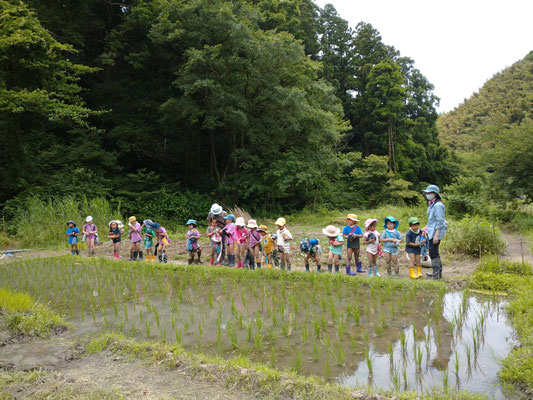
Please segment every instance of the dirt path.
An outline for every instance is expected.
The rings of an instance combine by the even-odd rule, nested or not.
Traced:
[[[507,244],[507,246],[503,258],[514,261],[524,261],[533,265],[533,256],[531,252],[531,244],[527,237],[521,237],[519,233],[502,232],[503,238]]]
[[[130,361],[109,353],[94,355],[84,354],[84,349],[67,334],[63,336],[57,336],[47,340],[27,340],[0,347],[0,399],[7,395],[15,399],[38,398],[79,398],[182,399],[194,400],[199,399],[231,399],[244,400],[256,398],[255,394],[227,388],[216,383],[199,379],[187,372],[187,369],[168,369],[157,366],[146,365],[141,360]]]

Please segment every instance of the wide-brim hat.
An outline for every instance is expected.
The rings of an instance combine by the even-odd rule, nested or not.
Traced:
[[[368,228],[371,224],[375,222],[377,223],[378,221],[378,219],[366,219],[364,223],[365,229],[369,229]]]
[[[87,216],[85,220],[87,223],[93,221],[93,217],[91,216]]]
[[[192,225],[197,226],[197,224],[196,220],[192,219],[189,219],[185,225]]]
[[[161,228],[161,224],[156,222],[152,222],[151,227],[152,230],[157,230],[157,229]]]
[[[67,223],[67,225],[72,224],[75,226],[76,226],[76,223],[72,220],[68,220],[70,221],[67,221],[66,225]]]
[[[218,215],[222,212],[223,208],[219,204],[215,203],[211,206],[210,212],[214,215]]]
[[[250,228],[258,228],[258,226],[256,220],[252,219],[250,219],[249,221],[248,219],[247,227]]]
[[[113,223],[117,223],[117,228],[118,226],[118,222],[120,221],[114,220],[110,221],[108,225],[110,228]]]
[[[348,214],[346,218],[345,217],[345,221],[351,220],[355,222],[359,222],[359,221],[356,214]]]
[[[428,185],[426,189],[422,190],[422,193],[426,194],[429,193],[436,193],[439,197],[440,195],[440,190],[438,186],[434,185]]]
[[[238,217],[235,222],[235,225],[238,226],[243,227],[245,226],[245,222],[243,217]]]
[[[399,221],[397,220],[392,216],[389,216],[385,218],[384,223],[384,228],[387,229],[387,222],[389,221],[393,223],[394,223],[394,229],[397,229],[399,225]]]
[[[152,224],[153,226],[153,221],[150,219],[145,219],[147,220],[143,220],[143,226],[144,224],[147,228],[151,229]]]
[[[420,224],[420,221],[415,217],[411,217],[410,219],[409,217],[408,223],[409,225],[413,225]]]
[[[262,232],[260,231],[267,233],[268,233],[268,227],[265,225],[260,225],[257,229],[257,231]]]
[[[235,216],[233,214],[229,214],[223,218],[226,220],[230,220],[234,222],[235,222]]]
[[[340,233],[340,229],[332,225],[330,225],[323,229],[322,228],[322,233],[327,236],[332,237],[337,237]]]
[[[281,226],[285,226],[286,225],[286,221],[285,218],[281,217],[276,220],[275,225]]]
[[[134,216],[130,216],[128,219],[129,223],[130,222],[136,221],[136,217]]]

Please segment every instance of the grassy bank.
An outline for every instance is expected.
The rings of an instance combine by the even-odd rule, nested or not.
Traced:
[[[34,301],[31,296],[25,293],[15,292],[5,289],[0,289],[0,305],[1,317],[5,325],[13,335],[20,335],[42,337],[49,337],[57,327],[66,327],[66,322],[58,315],[52,311],[45,305],[39,304]]]
[[[531,264],[490,258],[482,261],[479,268],[472,276],[469,283],[471,289],[508,294],[511,298],[507,309],[510,319],[519,339],[520,343],[508,356],[503,362],[500,377],[505,386],[509,389],[517,389],[529,398],[533,395],[533,274]]]

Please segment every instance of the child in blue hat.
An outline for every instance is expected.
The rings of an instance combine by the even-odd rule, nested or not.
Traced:
[[[399,223],[392,215],[384,219],[384,230],[381,236],[381,241],[383,244],[383,250],[387,267],[387,273],[390,278],[392,275],[392,271],[391,264],[394,263],[395,277],[399,279],[399,266],[398,262],[399,246],[402,241],[402,234],[397,231]]]
[[[70,246],[71,254],[79,256],[78,244],[78,236],[80,232],[79,228],[77,227],[75,221],[71,220],[67,222],[68,230],[67,228],[66,234],[68,238],[68,243]]]
[[[201,264],[201,250],[200,245],[198,241],[200,239],[201,235],[196,228],[197,224],[195,219],[189,219],[186,224],[188,228],[188,231],[186,235],[187,243],[187,251],[189,256],[188,263],[190,266],[194,261],[194,255],[197,254],[197,259],[196,264]]]

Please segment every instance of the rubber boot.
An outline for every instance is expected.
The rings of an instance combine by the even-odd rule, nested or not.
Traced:
[[[387,264],[387,273],[388,277],[392,277],[392,270],[390,264]]]
[[[134,251],[130,251],[130,259],[129,257],[128,261],[134,261],[135,259],[135,253]]]
[[[332,271],[332,264],[328,264],[328,272],[331,273]]]
[[[139,261],[143,261],[143,251],[139,251],[138,254],[138,259]]]
[[[438,280],[442,278],[442,266],[441,259],[439,258],[435,258],[431,260],[432,262],[433,273],[432,277],[434,280]]]
[[[415,272],[415,268],[413,267],[409,267],[409,275],[411,279],[418,279],[418,275]]]
[[[362,262],[358,262],[356,263],[357,271],[355,272],[360,273],[366,273],[367,271],[362,268]]]
[[[163,263],[167,263],[168,261],[168,259],[165,251],[162,251],[161,253],[162,261]]]
[[[133,255],[132,259],[133,261],[137,261],[138,255],[138,251],[133,251]]]
[[[291,272],[291,265],[289,262],[287,265],[287,271],[290,272]]]
[[[285,270],[285,262],[281,262],[280,266],[283,271]]]
[[[374,275],[378,277],[381,276],[378,272],[378,268],[376,265],[374,268]]]
[[[214,262],[214,258],[213,255],[210,259],[209,265],[212,266],[213,266]]]
[[[152,261],[155,262],[156,260],[156,255],[152,255]]]
[[[422,277],[422,273],[421,272],[422,268],[421,266],[417,266],[416,269],[416,271],[418,278]]]
[[[191,265],[192,264],[194,259],[192,258],[188,258],[188,265]]]
[[[261,268],[261,262],[257,262],[256,264],[256,268],[259,269]]]
[[[310,268],[309,264],[305,264],[305,271],[308,272],[310,271]]]
[[[271,264],[267,264],[267,269],[273,269],[273,265]]]
[[[79,256],[80,256],[79,250],[75,250],[76,255]]]
[[[356,274],[356,273],[354,270],[352,273],[350,265],[348,262],[346,265],[346,274],[350,276],[355,276]]]
[[[337,263],[334,267],[334,270],[336,274],[339,273],[340,267]]]
[[[317,273],[321,273],[321,265],[317,264]]]
[[[397,266],[395,266],[395,278],[398,279],[400,278],[399,271],[399,267]]]
[[[202,264],[201,257],[202,252],[200,248],[198,248],[197,251],[197,264]]]
[[[371,277],[372,277],[372,270],[373,270],[372,266],[369,266],[368,269],[368,276]]]

